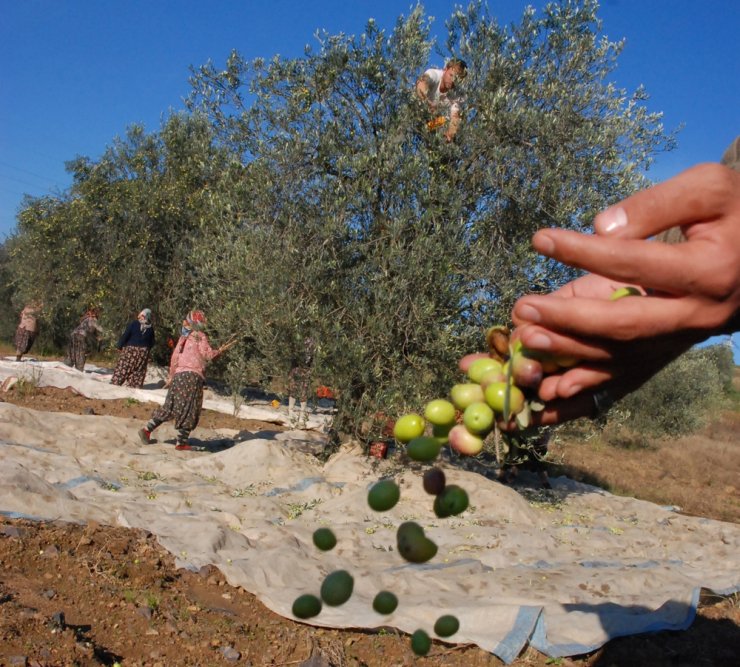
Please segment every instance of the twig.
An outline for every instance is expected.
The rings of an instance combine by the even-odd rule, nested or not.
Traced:
[[[235,345],[239,340],[239,334],[234,334],[222,345],[221,345],[219,349],[220,353],[223,353]]]

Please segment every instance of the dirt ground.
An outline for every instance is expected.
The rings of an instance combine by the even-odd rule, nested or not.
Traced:
[[[435,641],[428,657],[416,658],[410,649],[408,637],[391,628],[373,631],[322,629],[285,619],[266,609],[251,593],[229,586],[215,568],[194,572],[174,568],[174,558],[159,546],[154,535],[142,531],[91,524],[44,523],[0,518],[0,664],[37,666],[106,665],[161,667],[172,665],[294,665],[306,667],[341,667],[413,665],[468,667],[503,665],[500,660],[476,647],[450,645]],[[740,413],[726,413],[702,434],[637,451],[591,442],[556,441],[552,454],[556,463],[550,473],[567,474],[624,494],[681,507],[687,513],[740,523],[740,498],[737,486],[740,472]],[[740,595],[722,597],[703,594],[696,621],[684,632],[663,632],[614,640],[594,653],[576,658],[550,659],[529,648],[513,663],[516,667],[554,665],[586,667],[731,665],[740,653]],[[38,388],[22,397],[11,390],[0,398],[36,410],[109,415],[147,419],[155,405],[128,401],[87,399],[65,390]],[[202,426],[260,428],[227,415],[204,411]]]

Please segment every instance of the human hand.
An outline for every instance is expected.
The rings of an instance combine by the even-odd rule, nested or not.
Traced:
[[[516,302],[512,316],[517,328],[515,335],[528,349],[569,356],[582,360],[578,365],[546,378],[539,388],[540,399],[551,403],[540,416],[543,423],[553,423],[594,412],[593,390],[607,388],[614,400],[637,388],[661,368],[695,344],[715,334],[737,330],[740,301],[740,174],[718,164],[696,166],[665,182],[634,195],[598,215],[594,223],[596,235],[586,235],[564,230],[542,230],[535,235],[533,245],[541,254],[591,272],[547,296],[529,295]],[[673,245],[647,240],[651,236],[678,225],[682,226],[687,242]],[[608,300],[614,289],[624,285],[639,285],[649,292],[646,296]]]
[[[239,334],[233,334],[228,340],[217,349],[217,357],[227,351],[239,342]]]

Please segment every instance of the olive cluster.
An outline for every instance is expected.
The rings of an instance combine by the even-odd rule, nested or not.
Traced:
[[[576,364],[576,359],[538,355],[523,348],[519,341],[512,341],[507,327],[495,326],[488,330],[486,336],[487,352],[469,354],[462,358],[458,367],[466,374],[465,380],[452,386],[448,398],[435,399],[426,404],[423,415],[412,413],[399,417],[394,428],[394,435],[398,441],[405,444],[407,456],[418,461],[433,461],[446,443],[461,455],[474,456],[482,451],[485,439],[499,423],[513,423],[519,429],[523,430],[529,427],[533,411],[541,410],[544,406],[536,399],[536,390],[545,375]]]

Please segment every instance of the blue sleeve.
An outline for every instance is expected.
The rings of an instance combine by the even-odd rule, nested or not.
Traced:
[[[137,322],[131,322],[127,327],[118,342],[116,348],[121,349],[126,346],[126,344],[130,338],[132,333],[132,328]]]

